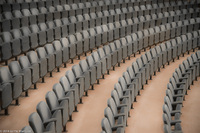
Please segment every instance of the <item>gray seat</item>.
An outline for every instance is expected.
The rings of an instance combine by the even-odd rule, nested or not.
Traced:
[[[131,59],[130,58],[132,54],[132,43],[128,43],[126,38],[121,38],[120,41],[122,46],[123,56],[126,51],[126,55],[125,53],[126,57],[123,58],[129,57],[127,58]]]
[[[132,104],[135,100],[135,93],[134,95],[135,90],[135,86],[132,84],[127,84],[124,78],[125,77],[120,77],[118,81],[123,91],[124,92],[128,92],[130,96],[129,108],[129,110]]]
[[[81,60],[79,63],[80,67],[84,73],[89,72],[90,82],[90,83],[92,87],[93,90],[94,88],[94,86],[93,86],[96,81],[96,76],[97,78],[96,73],[96,68],[94,66],[90,67],[89,66],[86,60]]]
[[[138,65],[138,66],[141,70],[144,69],[143,71],[145,71],[145,78],[147,84],[150,77],[150,65],[148,64],[144,64],[142,60],[142,58],[138,58],[137,57],[136,62]]]
[[[95,62],[92,56],[87,56],[86,59],[87,62],[89,67],[92,68],[94,67],[96,70],[96,77],[97,83],[99,83],[99,79],[101,78],[102,71],[101,73],[101,63],[99,62]],[[92,79],[91,78],[91,80],[92,80]]]
[[[161,63],[163,66],[164,67],[167,62],[167,52],[166,51],[162,51],[160,46],[156,46],[155,49],[157,54],[161,55],[161,59],[162,63]]]
[[[111,56],[111,65],[113,68],[113,70],[115,70],[115,66],[117,63],[117,51],[112,51],[110,47],[108,46],[110,45],[105,45],[103,48],[106,56]]]
[[[79,36],[77,36],[77,39],[74,35],[70,35],[69,37],[68,35],[70,46],[71,44],[75,45],[76,49],[76,55],[79,55],[83,53],[83,48],[82,39],[81,41],[77,40],[79,39]]]
[[[71,43],[70,44],[67,38],[61,38],[60,41],[63,48],[63,49],[68,48],[69,48],[68,52],[69,50],[69,57],[72,61],[76,56],[76,45]]]
[[[88,71],[84,72],[83,69],[82,71],[80,65],[74,65],[73,67],[72,65],[72,70],[77,80],[77,78],[83,78],[84,80],[84,89],[86,96],[88,91],[88,90],[90,87],[90,85],[91,81],[89,80],[91,80],[90,77],[89,72]]]
[[[101,60],[106,60],[106,68],[109,75],[109,71],[111,68],[111,56],[110,55],[106,55],[103,49],[104,48],[99,48],[97,51]]]
[[[64,63],[65,68],[66,66],[67,61],[68,63],[69,58],[69,54],[68,47],[62,47],[60,41],[54,41],[53,44],[53,46],[56,52],[60,53],[61,50],[62,55],[61,59],[62,57],[62,63]]]
[[[59,68],[62,64],[62,51],[56,51],[53,46],[52,44],[47,44],[46,43],[45,48],[47,55],[54,55],[55,57],[55,65],[59,73],[59,70],[60,72]],[[55,43],[57,42],[52,42]]]
[[[55,39],[54,36],[54,32],[52,28],[47,27],[46,23],[40,23],[39,26],[40,30],[45,32],[46,34],[46,36],[47,42],[51,42]]]
[[[93,60],[94,58],[95,63],[100,62],[101,64],[101,73],[104,79],[104,74],[106,73],[107,69],[106,58],[101,58],[98,53],[97,51],[95,52],[92,53]]]
[[[145,69],[139,68],[138,64],[135,62],[133,62],[132,65],[133,71],[134,69],[135,77],[139,76],[140,77],[141,75],[141,83],[143,89],[143,85],[147,82],[146,81]]]
[[[46,39],[46,31],[40,31],[39,27],[35,24],[34,24],[30,26],[31,32],[37,34],[38,38],[38,43],[40,46],[44,46],[42,45],[46,44],[47,40]]]
[[[47,60],[47,71],[50,72],[50,76],[52,76],[52,72],[55,68],[55,56],[52,54],[47,54],[46,49],[45,51],[44,47],[39,47],[41,48],[37,48],[36,51],[38,55],[39,60]]]
[[[34,133],[42,133],[40,132],[47,133],[52,133],[56,132],[55,123],[54,121],[49,121],[48,123],[48,120],[45,124],[45,126],[43,123],[41,118],[38,113],[35,112],[33,113],[29,116],[29,124],[31,128],[32,128]]]
[[[159,72],[162,65],[163,65],[162,62],[162,55],[161,54],[157,54],[156,49],[154,48],[150,50],[150,52],[152,56],[152,58],[155,58],[156,59],[158,64],[157,63],[158,69]]]
[[[17,55],[21,54],[21,45],[20,40],[16,39],[15,40],[11,34],[11,32],[3,32],[2,37],[3,42],[2,46],[7,45],[9,45],[7,47],[9,48],[10,45],[11,47],[10,46],[12,53],[13,56],[19,56]],[[7,54],[9,53],[5,54],[5,56],[10,56]],[[5,53],[3,52],[2,52],[3,54]],[[5,50],[8,51],[10,50]]]
[[[65,75],[67,78],[70,84],[70,86],[76,88],[77,85],[78,87],[78,91],[80,92],[78,92],[80,100],[80,103],[82,103],[82,97],[84,93],[84,79],[82,78],[76,78],[74,74],[71,70],[68,70],[65,74]]]
[[[44,77],[47,73],[47,62],[46,58],[43,58],[39,59],[37,53],[33,51],[31,51],[27,53],[27,56],[31,64],[39,64],[39,66],[40,78],[43,78],[43,83],[44,81]]]
[[[115,133],[124,133],[125,132],[123,128],[119,127],[112,128],[107,118],[103,118],[102,122],[101,123],[102,129],[106,132],[104,133],[109,133],[113,132],[113,130],[117,132]]]
[[[79,92],[78,85],[70,85],[69,81],[66,76],[62,76],[64,77],[61,77],[59,81],[64,90],[65,94],[69,92],[69,93],[73,94],[73,99],[74,99],[73,103],[74,101],[75,111],[77,111],[77,105],[79,102],[80,97],[79,96]]]
[[[83,41],[83,52],[85,52],[86,55],[86,52],[88,52],[90,49],[89,46],[91,42],[94,43],[95,40],[94,40],[94,37],[93,40],[92,40],[92,38],[90,38],[88,31],[85,30],[83,32],[80,33],[80,35],[81,37],[80,38],[82,38],[82,41]],[[93,42],[92,41],[93,41]]]
[[[171,59],[172,61],[172,55],[171,51],[172,53],[171,49],[169,49],[167,48],[167,44],[169,42],[163,43],[160,45],[161,51],[167,52],[165,53],[167,54],[166,57],[167,55],[166,60],[168,63],[169,66]]]
[[[36,88],[36,83],[37,83],[40,77],[39,72],[39,65],[40,64],[36,63],[31,64],[30,61],[29,61],[27,56],[22,56],[19,58],[19,62],[22,69],[31,69],[31,76],[32,82],[34,85],[35,90],[37,87]]]
[[[60,111],[61,111],[62,117],[62,121],[63,131],[66,131],[66,126],[68,119],[69,116],[68,111],[68,105],[69,107],[68,102],[67,100],[62,100],[64,101],[59,102],[54,92],[53,91],[49,91],[49,93],[48,91],[45,97],[47,103],[49,108],[51,111],[51,112]]]
[[[22,69],[18,62],[16,61],[12,61],[8,66],[10,71],[13,76],[17,76],[18,75],[22,76],[22,81],[23,91],[25,91],[26,95],[27,97],[28,95],[28,89],[31,87],[32,83],[31,74],[31,70],[28,68]]]
[[[30,49],[36,49],[34,48],[38,47],[39,43],[38,42],[38,38],[37,33],[32,33],[30,29],[27,27],[22,27],[21,31],[22,29],[22,35],[24,36],[28,36],[29,38],[29,44],[30,42],[29,46],[30,44]]]
[[[22,128],[20,132],[21,133],[34,133],[32,128],[30,126],[26,126]]]
[[[55,83],[57,84],[54,84],[53,89],[54,93],[55,93],[57,98],[59,102],[59,103],[63,101],[67,100],[68,104],[68,110],[69,116],[69,120],[72,121],[72,114],[74,110],[75,107],[74,102],[74,93],[72,92],[67,92],[65,93],[64,89],[60,83]]]

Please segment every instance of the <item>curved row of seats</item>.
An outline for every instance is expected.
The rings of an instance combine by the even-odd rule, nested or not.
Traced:
[[[84,8],[83,10],[80,8],[75,4],[71,5],[73,7],[69,7],[71,6],[66,4],[62,5],[58,5],[55,7],[52,6],[48,7],[40,7],[39,9],[35,8],[28,9],[18,10],[3,12],[1,17],[2,25],[2,31],[8,31],[11,29],[19,28],[20,27],[27,26],[32,24],[39,23],[47,21],[51,21],[56,19],[60,19],[65,17],[69,17],[81,15],[95,13],[93,14],[100,12],[105,12],[105,15],[107,15],[107,11],[106,13],[107,10],[111,10],[108,14],[109,15],[115,14],[114,6],[117,9],[122,8],[126,8],[130,7],[129,11],[130,10],[135,10],[136,12],[139,10],[149,10],[155,8],[154,10],[158,10],[158,14],[161,9],[155,9],[159,7],[158,6],[157,4],[152,7],[151,5],[147,5],[147,7],[146,7],[143,5],[142,7],[138,6],[133,7],[135,8],[130,8],[134,5],[127,4],[126,6],[126,2],[122,3],[115,3],[109,8],[103,6],[105,6],[103,0],[102,2],[98,8],[96,9],[101,9],[101,7],[104,9],[100,10],[95,10],[94,12],[93,8],[95,9],[96,6]],[[123,11],[127,11],[127,9],[123,9]],[[106,6],[110,6],[108,5],[110,4],[106,5]],[[183,6],[186,7],[188,6]]]
[[[36,89],[36,84],[41,77],[44,83],[44,78],[48,71],[52,77],[52,72],[55,68],[59,68],[65,62],[65,67],[69,59],[73,59],[76,55],[76,48],[71,46],[72,47],[61,47],[68,41],[65,37],[59,41],[53,41],[53,45],[49,44],[45,45],[45,47],[36,49],[36,52],[32,51],[28,52],[26,56],[22,56],[19,58],[19,62],[13,60],[9,65],[10,72],[6,67],[2,67],[1,70],[5,74],[10,76],[5,76],[1,75],[0,77],[3,83],[15,84],[9,81],[14,79],[16,75],[22,79],[16,83],[20,84],[11,87],[12,91],[8,96],[11,96],[6,100],[2,99],[3,103],[2,105],[2,109],[6,109],[7,114],[7,107],[12,101],[16,99],[18,105],[18,98],[24,90],[28,96],[28,90],[33,83]],[[175,28],[180,30],[172,31],[176,29],[170,29],[166,30],[164,25],[154,27],[149,29],[152,34],[148,34],[148,30],[141,31],[137,32],[115,41],[116,42],[109,44],[111,45],[104,46],[103,50],[98,50],[100,59],[106,55],[113,53],[112,60],[107,67],[107,70],[105,68],[103,74],[108,70],[112,67],[114,68],[117,63],[120,65],[121,60],[125,60],[128,56],[130,58],[131,55],[136,53],[137,51],[141,51],[143,48],[150,47],[154,44],[169,39],[173,37],[179,33],[190,32],[191,29],[195,29],[195,30],[199,29],[199,22],[186,25],[183,25]],[[189,33],[185,36],[180,36],[179,43],[187,39],[191,39],[192,37],[196,38],[200,33],[196,31],[193,34]],[[190,48],[195,48],[197,45],[197,40],[196,43]],[[122,51],[116,52],[116,50],[121,48],[123,47]],[[93,57],[95,62],[99,60],[98,58]],[[184,44],[184,50],[188,47]],[[76,44],[80,45],[83,43],[78,43]],[[171,47],[170,43],[167,47]],[[173,42],[172,45],[173,45],[177,42]],[[162,49],[166,49],[163,46]],[[13,92],[13,98],[11,95]],[[151,31],[156,31],[152,33]],[[5,87],[1,87],[4,89]],[[89,89],[87,86],[87,90]],[[162,29],[162,31],[159,30]],[[94,53],[91,54],[94,55]],[[103,39],[98,39],[101,40]]]
[[[156,13],[150,16],[148,15],[144,17],[142,17],[131,19],[126,20],[124,14],[124,17],[120,16],[125,20],[118,21],[120,20],[113,21],[113,15],[105,17],[102,16],[102,20],[101,22],[98,18],[91,20],[90,20],[74,23],[67,24],[68,20],[66,17],[61,20],[50,21],[46,24],[42,22],[38,27],[36,24],[32,25],[29,27],[23,27],[21,30],[19,29],[12,30],[11,32],[3,32],[1,36],[2,38],[1,52],[0,52],[2,56],[1,59],[2,61],[10,59],[12,57],[16,57],[20,54],[30,50],[36,48],[54,40],[60,39],[62,37],[66,37],[71,34],[77,33],[79,28],[80,31],[85,30],[75,39],[79,40],[84,38],[88,38],[88,36],[95,36],[95,34],[100,33],[104,31],[106,32],[110,30],[117,29],[117,31],[120,26],[123,27],[123,26],[128,28],[126,29],[129,29],[128,25],[133,25],[134,23],[138,23],[143,21],[144,25],[144,27],[139,26],[139,28],[136,27],[137,25],[133,27],[132,32],[157,25],[159,25],[162,23],[166,23],[168,17],[170,17],[169,21],[172,21],[174,17],[175,18],[180,15],[180,12],[177,12],[177,15],[173,15],[173,17],[169,15],[170,14],[166,12],[165,16],[161,13],[160,12],[159,17],[156,17]],[[181,15],[179,20],[187,19],[198,16],[198,10],[193,11],[192,9],[188,9],[188,11],[186,10],[182,10],[184,15]],[[97,27],[102,24],[107,24],[107,26],[103,26],[103,28],[97,28]],[[116,23],[114,24],[109,22],[108,25],[106,20],[111,20]],[[116,39],[119,35],[115,34],[114,38]],[[108,41],[111,41],[112,38],[108,38]],[[88,24],[90,24],[90,29],[88,29]],[[106,42],[106,37],[102,42]],[[179,19],[174,19],[178,22]],[[173,25],[171,26],[176,27],[174,23]],[[155,20],[151,21],[151,18]],[[101,41],[97,41],[98,44]],[[73,20],[77,18],[72,18]],[[95,28],[94,30],[91,28]],[[69,43],[73,43],[75,42],[71,42]],[[180,21],[179,24],[180,26]],[[94,27],[97,26],[96,28]],[[132,30],[127,30],[130,31]]]
[[[127,56],[128,50],[127,50],[128,46],[124,47],[123,46],[116,50],[117,54],[116,58],[110,58],[114,55],[113,52],[105,55],[103,49],[111,45],[115,43],[110,43],[112,44],[107,45],[102,48],[100,48],[95,52],[93,52],[91,56],[87,56],[86,60],[81,60],[78,65],[73,65],[72,70],[68,70],[64,76],[60,78],[60,83],[56,83],[53,87],[53,91],[46,93],[46,102],[40,102],[37,107],[42,103],[43,107],[43,111],[48,109],[51,110],[62,106],[58,104],[53,106],[49,100],[53,97],[55,99],[51,101],[59,101],[68,100],[68,110],[68,114],[66,119],[72,120],[72,114],[74,110],[77,111],[77,106],[78,102],[82,103],[81,99],[84,93],[87,97],[87,92],[89,88],[94,89],[93,84],[102,76],[106,73],[106,71],[110,69],[114,60],[121,55],[121,61],[122,59],[122,55],[126,53]],[[182,46],[187,48],[192,44],[185,42],[189,40],[182,41],[180,44],[179,41],[180,37],[176,37],[174,41],[178,43],[178,45],[172,46],[168,49],[166,48],[168,43],[173,42],[173,39],[156,47],[152,49],[139,59],[133,64],[134,68],[129,67],[128,72],[124,73],[124,77],[119,79],[119,84],[114,87],[118,87],[123,86],[121,91],[120,88],[116,88],[116,90],[125,92],[126,90],[131,93],[127,94],[131,97],[128,100],[129,103],[131,103],[136,100],[136,96],[143,87],[143,86],[147,81],[160,67],[164,65],[169,61],[173,59],[172,57],[175,53],[177,58],[178,56],[177,48]],[[39,130],[43,122],[55,117],[50,115],[44,119],[44,113],[37,110],[37,112],[30,115],[29,119],[29,123],[31,127],[35,132]],[[135,84],[135,91],[130,91],[134,89],[126,88],[128,83],[130,86],[130,79],[129,75],[133,76],[132,78],[133,80],[136,73],[138,79]],[[63,126],[57,127],[58,125],[54,128],[58,131],[62,130],[67,121],[63,124]],[[166,47],[165,51],[161,51],[162,47]],[[34,120],[36,119],[41,122],[39,124]],[[30,129],[30,127],[26,127],[22,130]],[[142,66],[146,66],[144,69],[139,68]],[[147,65],[146,62],[151,62],[151,64]],[[128,108],[129,109],[131,108],[131,104],[129,104]],[[191,38],[192,42],[197,43],[192,40],[196,38]],[[118,52],[121,48],[121,54]],[[56,119],[60,122],[61,120]],[[128,114],[126,114],[127,119]],[[125,51],[122,49],[126,49]],[[117,42],[118,40],[114,41]],[[140,71],[143,70],[143,72]]]
[[[190,90],[190,85],[192,85],[194,80],[197,80],[197,77],[199,77],[200,65],[200,61],[199,63],[200,57],[200,51],[198,51],[186,59],[188,60],[184,60],[183,63],[179,65],[179,67],[175,69],[175,71],[170,79],[168,84],[167,85],[166,95],[164,99],[163,112],[164,132],[167,133],[182,133],[181,122],[180,118],[181,116],[181,111],[183,104],[184,99],[185,101],[185,95],[187,95],[187,92],[189,88]]]
[[[100,1],[94,0],[96,1],[88,0],[89,1],[83,0],[79,2],[73,1],[75,2],[70,2],[70,0],[55,0],[41,1],[37,1],[27,2],[22,0],[18,0],[22,2],[12,3],[3,3],[5,4],[0,3],[0,6],[2,6],[1,11],[2,12],[10,11],[14,10],[18,10],[27,9],[44,7],[55,6],[59,5],[70,4],[72,8],[72,9],[77,10],[79,8],[84,10],[84,8],[87,8],[92,6],[95,12],[95,7],[97,10],[101,8],[97,7],[97,6],[101,6],[104,5],[104,7],[108,6],[112,4],[116,4],[116,3],[120,4],[125,2],[126,3],[130,4],[139,5],[144,4],[157,3],[157,1],[147,0],[138,0],[140,1],[132,0],[124,0],[126,1],[120,0],[105,1],[99,0]],[[111,7],[113,7],[114,6],[109,6]]]
[[[187,48],[194,44],[192,43],[197,43],[194,41],[195,37],[188,40],[183,41],[180,43],[179,41],[180,37],[176,37],[176,38],[165,42],[160,45],[155,47],[151,49],[139,58],[136,59],[136,62],[133,62],[132,66],[128,67],[126,72],[124,72],[122,77],[119,78],[118,83],[115,84],[114,89],[111,93],[111,98],[108,99],[107,103],[108,107],[104,110],[105,119],[104,117],[101,124],[102,126],[102,133],[110,133],[114,131],[118,133],[124,133],[125,131],[125,127],[127,124],[127,117],[128,119],[130,109],[133,108],[133,102],[136,101],[136,96],[140,94],[140,90],[143,89],[143,85],[148,82],[148,80],[152,78],[152,76],[157,70],[160,71],[160,68],[166,64],[168,62],[173,60],[179,56],[178,49],[181,49],[181,54],[183,54],[190,49],[185,50],[184,52],[183,48],[186,42],[187,44]],[[176,40],[176,44],[170,48],[166,48],[163,52],[161,49],[162,46],[168,47],[167,46],[168,43],[174,41],[172,40]],[[192,62],[190,58],[190,63],[187,64],[191,65]],[[188,69],[183,66],[183,69]],[[190,41],[192,41],[193,42],[188,43]],[[192,71],[194,75],[194,73],[196,72]],[[197,37],[196,37],[197,40],[199,38]],[[200,73],[198,71],[198,73],[196,75]]]
[[[22,84],[16,85],[12,87],[12,93],[15,94],[12,98],[9,93],[7,100],[2,99],[2,109],[6,109],[6,115],[7,113],[7,109],[8,105],[12,102],[12,99],[17,101],[16,104],[18,104],[18,98],[24,90],[28,96],[28,90],[33,83],[36,89],[36,84],[41,77],[44,83],[44,77],[49,71],[52,77],[52,71],[57,67],[59,72],[59,67],[64,63],[66,64],[70,58],[70,56],[75,55],[75,49],[62,48],[61,44],[64,44],[67,40],[66,38],[61,40],[61,42],[57,41],[53,41],[53,45],[49,44],[45,45],[45,48],[38,48],[36,51],[38,52],[31,51],[27,53],[27,56],[23,56],[19,58],[19,62],[13,60],[9,65],[10,72],[6,68],[2,67],[1,70],[5,74],[10,76],[6,76],[1,75],[2,81],[8,84],[15,84],[9,81],[17,75],[23,79],[17,82]],[[121,60],[124,60],[134,54],[138,51],[140,51],[144,48],[151,46],[156,43],[161,42],[170,38],[169,36],[171,33],[171,37],[173,37],[173,29],[167,30],[166,31],[165,27],[161,33],[160,31],[158,26],[150,29],[157,32],[152,32],[152,34],[148,34],[148,30],[146,30],[147,34],[145,34],[145,30],[134,33],[112,43],[110,45],[104,46],[103,50],[98,50],[100,59],[102,58],[106,55],[113,54],[111,58],[112,58],[112,62],[110,61],[108,67],[103,70],[103,74],[112,67],[114,68],[117,63],[120,65]],[[195,30],[199,29],[199,23],[193,23],[188,26],[184,26],[178,31],[174,32],[174,37],[178,33],[184,33],[184,31],[190,32],[189,31],[195,27]],[[187,39],[191,39],[192,37],[196,37],[200,34],[196,30],[193,34],[189,33],[186,36],[182,35],[178,42],[181,42]],[[197,45],[197,40],[196,43],[190,48],[195,48]],[[121,48],[123,47],[122,51],[116,52],[117,49]],[[99,60],[98,58],[93,57],[95,62]],[[184,50],[188,48],[187,45],[184,45]],[[162,29],[166,25],[162,25],[159,27]],[[162,50],[166,49],[163,45]],[[171,47],[170,43],[167,47]],[[173,45],[177,42],[173,42],[172,45]],[[3,87],[4,90],[7,87]],[[86,90],[89,90],[88,86]],[[177,29],[180,27],[176,27]]]

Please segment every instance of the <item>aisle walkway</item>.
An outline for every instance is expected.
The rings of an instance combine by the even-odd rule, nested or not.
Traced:
[[[157,76],[153,76],[153,80],[149,80],[149,84],[144,86],[144,90],[141,91],[141,96],[137,96],[137,102],[134,103],[134,109],[130,111],[131,116],[128,120],[128,125],[131,125],[126,128],[126,133],[145,133],[149,132],[154,133],[162,133],[163,131],[163,122],[162,115],[163,113],[162,108],[164,101],[165,92],[167,88],[167,83],[169,83],[169,79],[172,75],[172,74],[182,61],[191,55],[185,55],[185,57],[181,57],[180,60],[175,60],[175,62],[170,63],[170,66],[166,65],[166,67],[161,69],[161,72],[157,72]]]

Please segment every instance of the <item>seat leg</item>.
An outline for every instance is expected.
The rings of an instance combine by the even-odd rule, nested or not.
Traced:
[[[69,117],[69,121],[73,121],[72,116],[71,114]]]
[[[73,112],[78,112],[77,106],[75,106],[75,111]]]
[[[8,106],[5,110],[5,114],[4,112],[5,115],[9,115],[9,113]]]
[[[53,77],[52,72],[50,72],[50,77]]]
[[[146,84],[148,84],[148,80],[146,80]]]
[[[184,57],[184,53],[183,52],[182,57]]]
[[[78,60],[80,60],[80,55],[78,55]]]
[[[128,60],[130,60],[130,56],[129,55]]]
[[[123,59],[123,63],[125,63],[125,59]]]
[[[108,69],[107,72],[108,76],[110,74]]]
[[[9,60],[5,61],[5,65],[8,65],[8,61]]]
[[[156,76],[156,72],[154,72],[154,76]]]
[[[88,91],[86,91],[85,94],[85,96],[88,96]]]
[[[190,53],[190,51],[188,51],[188,56]]]
[[[71,64],[74,64],[74,62],[72,58],[71,60]]]
[[[15,61],[19,60],[18,59],[17,55],[15,58]]]
[[[142,91],[144,89],[144,85],[142,85]]]
[[[179,61],[179,56],[177,57],[178,59]]]
[[[104,73],[102,76],[102,79],[105,79]]]
[[[144,48],[144,52],[146,52],[146,48]]]
[[[100,82],[98,78],[97,83],[98,85]]]
[[[158,68],[158,72],[160,72],[160,68]]]
[[[136,57],[136,54],[134,52],[134,57]]]
[[[16,99],[15,104],[15,105],[19,105],[19,99]]]
[[[37,84],[35,82],[34,87],[34,89],[37,89]]]
[[[152,76],[150,76],[150,80],[152,80]]]
[[[165,65],[163,65],[163,68],[165,68]]]
[[[45,83],[45,78],[43,76],[42,81],[42,83]]]
[[[113,71],[115,71],[115,66],[113,66]]]
[[[120,63],[118,63],[118,67],[120,67]]]
[[[66,62],[65,64],[64,62],[64,68],[68,67],[67,66]]]
[[[91,85],[91,90],[94,90],[94,85]]]
[[[137,102],[137,100],[135,96],[134,102]]]
[[[133,102],[131,105],[131,109],[135,109],[133,107]]]
[[[85,51],[85,56],[87,56],[87,53]]]
[[[60,72],[60,68],[58,66],[57,71],[58,72]]]
[[[168,60],[168,65],[170,65],[170,62]]]
[[[63,126],[63,132],[68,132],[66,128],[66,126],[67,125]]]
[[[83,98],[80,98],[80,102],[78,103],[83,104],[82,99]]]
[[[28,97],[29,95],[28,96],[28,91],[29,90],[25,91],[25,96]]]
[[[141,50],[139,50],[139,54],[141,54]]]

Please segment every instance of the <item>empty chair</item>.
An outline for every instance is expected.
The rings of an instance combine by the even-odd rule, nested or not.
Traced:
[[[65,94],[69,92],[71,94],[73,94],[73,96],[72,96],[74,100],[73,102],[74,102],[75,107],[75,111],[77,111],[77,105],[79,102],[79,97],[80,99],[79,94],[78,85],[70,85],[69,81],[66,76],[62,76],[64,77],[61,77],[59,81],[64,90]]]
[[[45,97],[47,103],[49,108],[51,111],[52,112],[56,112],[54,111],[60,110],[62,115],[62,121],[63,127],[63,131],[66,131],[66,124],[68,120],[69,115],[68,112],[69,104],[68,106],[68,102],[69,101],[65,100],[59,102],[54,92],[53,91],[49,91],[49,93],[48,91]]]
[[[101,59],[103,60],[104,58],[106,61],[106,66],[107,72],[109,75],[109,71],[111,68],[111,56],[110,55],[106,55],[103,49],[104,48],[100,48],[97,50],[100,58]]]
[[[93,86],[96,81],[96,69],[93,65],[93,67],[89,67],[89,66],[86,60],[81,60],[79,63],[80,67],[84,73],[88,71],[89,71],[90,81],[91,86],[92,84],[92,89],[95,89],[93,87],[95,86]]]
[[[66,66],[67,61],[68,63],[69,57],[69,52],[68,47],[62,47],[60,41],[55,41],[53,42],[53,46],[55,50],[55,51],[60,53],[61,50],[62,54],[62,63],[64,63],[65,68]]]
[[[47,73],[47,60],[44,58],[40,58],[39,60],[37,53],[33,51],[31,51],[27,53],[27,56],[31,64],[39,64],[40,78],[42,78],[42,79],[44,83],[44,77]]]
[[[47,55],[52,55],[52,53],[55,57],[55,65],[59,73],[59,70],[60,72],[59,68],[62,64],[62,51],[55,51],[55,50],[52,44],[47,44],[46,43],[45,48]],[[57,42],[52,42],[55,43]]]
[[[90,87],[90,79],[91,81],[90,76],[88,71],[84,72],[81,68],[80,65],[74,65],[73,67],[72,65],[72,70],[76,78],[83,78],[84,80],[84,90],[87,96],[87,92]]]
[[[74,104],[74,99],[73,95],[74,96],[73,92],[66,92],[66,94],[63,88],[60,83],[56,83],[55,85],[54,83],[53,89],[54,93],[55,93],[58,100],[60,102],[64,100],[67,100],[68,104],[68,110],[69,116],[69,120],[72,121],[72,114],[74,110],[75,105]]]
[[[31,74],[31,70],[28,68],[22,69],[18,62],[16,61],[11,61],[13,62],[9,63],[9,69],[12,75],[14,76],[21,75],[22,77],[22,81],[23,89],[22,87],[23,91],[25,91],[26,94],[24,95],[28,96],[28,89],[31,87],[32,83]]]
[[[80,103],[82,103],[82,97],[84,93],[84,79],[83,78],[79,78],[77,79],[72,71],[73,70],[68,70],[65,74],[65,75],[67,78],[70,84],[70,86],[74,87],[75,85],[75,87],[78,86],[79,93]]]
[[[38,113],[35,112],[33,113],[29,116],[29,124],[31,128],[32,128],[34,133],[49,132],[56,132],[55,123],[55,121],[51,120],[53,121],[47,121],[44,123]]]
[[[107,45],[103,47],[105,54],[111,56],[111,65],[113,68],[113,70],[115,70],[115,66],[117,63],[117,51],[112,51],[108,45]]]
[[[29,61],[27,56],[22,56],[19,58],[19,62],[22,69],[27,69],[27,68],[31,69],[32,82],[34,85],[35,90],[37,87],[36,88],[36,83],[37,83],[40,77],[39,72],[39,65],[40,64],[36,63],[31,64],[30,61]]]
[[[11,84],[12,86],[12,96],[13,100],[16,100],[16,105],[20,104],[19,103],[19,100],[18,99],[22,92],[22,76],[20,75],[11,75],[11,74],[8,68],[6,67],[1,67],[0,70],[0,77],[2,86],[6,87],[7,90],[7,88],[8,86],[9,88],[8,84]],[[11,94],[7,93],[8,95],[9,96]],[[2,90],[5,92],[6,90]],[[2,96],[3,98],[6,96]],[[8,96],[8,100],[9,100],[9,98]],[[7,91],[9,91],[8,89]]]
[[[50,72],[50,76],[52,77],[52,72],[55,68],[55,56],[52,54],[47,54],[46,50],[42,47],[38,48],[37,47],[36,51],[38,55],[39,60],[47,60],[47,71]]]

